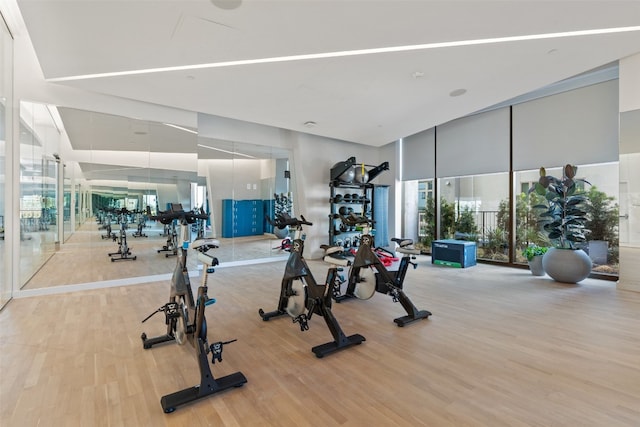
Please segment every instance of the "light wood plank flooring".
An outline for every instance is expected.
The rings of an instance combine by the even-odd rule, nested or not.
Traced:
[[[362,333],[367,342],[317,360],[310,348],[332,339],[322,319],[315,315],[304,333],[287,317],[263,322],[256,311],[276,308],[284,262],[220,269],[210,279],[210,294],[218,302],[207,309],[210,341],[239,339],[224,348],[224,361],[211,367],[216,377],[241,370],[249,380],[247,384],[164,414],[159,403],[161,396],[195,384],[200,380],[192,347],[170,344],[144,351],[139,335],[145,330],[151,337],[165,330],[162,313],[141,325],[142,318],[166,302],[168,283],[154,283],[12,300],[0,313],[0,426],[454,426],[640,426],[640,293],[616,290],[614,283],[588,279],[576,286],[531,276],[528,271],[481,265],[461,270],[431,265],[428,257],[420,257],[419,268],[408,272],[405,289],[418,308],[433,311],[433,317],[399,329],[392,319],[404,314],[403,308],[381,293],[366,301],[349,301],[333,305],[333,311],[346,334]],[[325,266],[315,261],[311,267],[319,280],[324,279]]]

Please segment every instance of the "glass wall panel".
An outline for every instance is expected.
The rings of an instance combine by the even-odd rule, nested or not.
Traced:
[[[72,177],[69,173],[69,169],[65,166],[63,169],[63,226],[64,234],[63,241],[67,241],[71,236],[73,231],[71,218],[73,213],[74,195],[72,183]]]
[[[163,225],[147,217],[147,205],[154,215],[160,210],[166,210],[166,203],[181,203],[185,209],[192,209],[191,186],[197,179],[197,162],[195,129],[189,132],[161,123],[64,107],[40,106],[58,116],[64,132],[58,148],[54,151],[46,149],[51,161],[56,161],[55,153],[62,153],[62,176],[57,176],[61,190],[58,205],[52,202],[52,209],[59,206],[58,213],[52,217],[63,220],[64,250],[58,252],[45,263],[40,263],[37,274],[30,278],[27,288],[33,288],[115,280],[126,280],[146,276],[171,273],[175,265],[177,246],[172,239],[172,245],[167,252],[162,250],[169,240]],[[26,177],[27,182],[37,182],[40,193],[45,194],[49,189],[47,185],[56,181],[55,177],[47,177],[47,171],[56,169],[45,165],[49,158],[45,158],[44,169],[36,164],[29,169],[27,163],[40,153],[40,138],[33,137],[23,148],[23,171],[37,170]],[[41,205],[46,207],[45,201],[56,198],[50,195],[41,199]]]
[[[440,197],[439,238],[473,241],[477,242],[477,258],[503,262],[509,262],[509,236],[508,232],[509,216],[509,173],[492,174],[442,178],[438,178],[438,193]]]
[[[285,178],[285,173],[290,170],[288,151],[271,147],[252,144],[227,141],[198,136],[198,154],[199,170],[206,183],[208,203],[211,219],[210,230],[212,235],[220,239],[221,243],[219,261],[224,262],[243,261],[285,255],[282,249],[282,240],[288,236],[278,230],[274,230],[266,217],[273,218],[277,211],[285,209],[292,213],[293,196],[289,190],[289,178]]]
[[[13,41],[2,19],[0,19],[0,261],[0,297],[0,308],[9,300],[12,294],[11,269],[12,258],[11,251],[6,248],[8,242],[5,242],[5,228],[8,222],[7,211],[6,191],[5,186],[10,185],[6,175],[6,162],[10,159],[6,157],[7,146],[12,140],[11,106],[13,105]]]
[[[57,226],[59,217],[56,201],[59,197],[58,188],[58,167],[57,154],[60,150],[60,125],[56,123],[50,110],[46,105],[22,101],[20,105],[20,160],[19,231],[20,235],[19,260],[19,282],[22,287],[54,253],[59,238]]]
[[[620,200],[619,223],[620,256],[622,260],[622,267],[619,273],[619,288],[640,291],[640,169],[637,165],[640,165],[640,109],[624,111],[620,116],[621,135],[620,146],[620,179],[619,188]],[[630,81],[636,81],[638,77],[634,77]],[[637,72],[632,75],[637,76]]]

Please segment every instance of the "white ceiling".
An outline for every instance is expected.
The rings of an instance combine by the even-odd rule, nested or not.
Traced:
[[[434,43],[453,42],[611,28],[640,26],[640,1],[520,1],[284,0],[101,1],[17,0],[46,79],[60,79],[62,84],[132,99],[375,146],[382,145],[614,61],[640,51],[640,30],[598,35],[542,38],[526,41],[488,42],[452,47],[435,47]],[[371,53],[314,59],[270,60],[255,64],[220,64],[225,62],[407,46],[414,47],[403,52]],[[173,70],[88,78],[76,78],[88,74],[128,72],[178,66]],[[467,92],[454,98],[450,92],[463,88]],[[210,64],[189,71],[184,66]],[[313,127],[303,125],[310,120],[317,124]]]

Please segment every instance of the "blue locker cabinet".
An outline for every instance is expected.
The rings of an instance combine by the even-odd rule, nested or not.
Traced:
[[[222,234],[222,238],[228,238],[255,235],[260,235],[264,233],[264,224],[263,217],[264,215],[263,200],[244,200],[222,199],[222,214],[221,218]]]

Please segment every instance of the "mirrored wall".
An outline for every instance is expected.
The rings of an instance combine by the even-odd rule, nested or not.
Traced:
[[[8,148],[7,141],[11,141],[12,135],[12,117],[11,113],[13,102],[13,41],[3,19],[0,19],[0,309],[10,299],[12,291],[11,284],[11,269],[12,255],[7,249],[7,244],[5,240],[5,230],[8,226],[8,206],[5,186],[9,185],[7,178],[6,166]]]
[[[59,242],[59,219],[61,190],[59,154],[60,148],[61,130],[53,120],[52,109],[45,105],[29,102],[20,102],[19,134],[20,150],[19,228],[19,275],[20,285],[24,285],[55,252],[56,246]]]
[[[23,289],[96,282],[167,274],[173,270],[181,241],[178,224],[163,225],[152,217],[178,203],[186,210],[201,209],[209,213],[211,220],[191,226],[191,239],[201,235],[220,239],[218,257],[221,263],[234,263],[261,258],[287,257],[281,246],[283,236],[277,236],[268,221],[286,199],[288,210],[293,210],[288,175],[290,169],[288,151],[260,145],[200,137],[196,129],[180,126],[39,103],[23,102],[20,109],[22,133],[20,147],[21,171],[21,263],[20,284]],[[193,256],[190,268],[197,268]]]
[[[620,197],[619,222],[620,238],[620,277],[619,284],[624,289],[640,291],[640,170],[638,166],[640,162],[640,110],[623,111],[620,115],[620,181],[619,185]]]

